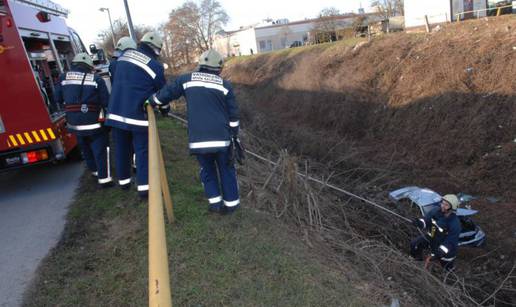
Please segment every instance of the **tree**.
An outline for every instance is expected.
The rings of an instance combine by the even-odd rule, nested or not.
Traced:
[[[328,7],[330,8],[325,8],[319,13],[318,20],[315,24],[313,29],[315,41],[317,43],[330,42],[336,40],[337,36],[336,34],[337,28],[337,22],[336,17],[340,16],[339,10],[333,7]]]
[[[199,31],[201,35],[205,50],[209,49],[213,47],[213,40],[216,33],[223,29],[223,27],[229,22],[229,17],[219,2],[215,0],[202,0],[200,7],[200,20]]]
[[[367,19],[365,16],[361,15],[355,18],[352,25],[353,33],[356,36],[360,36],[364,34],[364,32],[367,32]]]
[[[169,16],[169,20],[164,26],[164,32],[166,39],[169,42],[168,47],[172,65],[176,67],[190,64],[192,61],[194,56],[200,52],[200,46],[203,44],[199,34],[200,14],[199,8],[196,3],[189,1],[191,2],[186,2],[180,7],[172,11]]]
[[[99,38],[98,43],[100,48],[104,49],[107,54],[113,54],[114,50],[113,42],[112,37],[113,33],[109,27],[98,34]],[[124,36],[129,36],[128,26],[126,20],[118,19],[113,22],[113,29],[115,36],[116,40],[117,40]],[[145,33],[152,30],[150,27],[136,26],[135,29],[135,33],[137,37],[137,43]]]
[[[372,1],[371,2],[371,7],[375,9],[385,18],[387,18],[395,16],[404,15],[404,0],[374,0]]]
[[[164,33],[169,50],[167,51],[171,56],[171,64],[176,67],[189,64],[201,53],[213,47],[214,37],[222,28],[229,21],[229,17],[219,2],[215,0],[203,0],[199,3],[192,1],[188,1],[170,13],[168,22],[163,27]]]

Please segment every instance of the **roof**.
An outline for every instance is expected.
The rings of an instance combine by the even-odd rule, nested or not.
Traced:
[[[375,16],[379,15],[377,13],[357,14],[352,13],[352,14],[339,15],[335,16],[321,17],[311,19],[307,19],[298,21],[291,22],[284,24],[276,24],[264,26],[260,26],[256,28],[263,29],[288,26],[292,25],[296,25],[315,22],[333,20],[339,20],[354,19],[361,16],[367,17],[371,16]]]
[[[11,0],[11,1],[25,4],[31,6],[48,13],[60,16],[67,17],[70,11],[64,8],[60,5],[53,2],[49,0]]]

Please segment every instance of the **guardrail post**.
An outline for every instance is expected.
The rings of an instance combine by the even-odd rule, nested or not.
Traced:
[[[162,189],[160,172],[159,141],[157,132],[156,121],[153,109],[147,105],[147,111],[149,122],[149,205],[149,212],[148,222],[149,232],[148,236],[149,244],[149,279],[148,283],[149,289],[149,307],[171,307],[172,303],[170,287],[167,246],[166,242],[165,227],[163,208]]]

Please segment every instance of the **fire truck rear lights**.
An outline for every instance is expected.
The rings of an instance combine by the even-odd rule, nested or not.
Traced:
[[[13,21],[11,19],[7,19],[6,22],[6,27],[10,28],[11,27],[13,26]]]
[[[21,154],[22,163],[25,164],[29,164],[38,162],[46,160],[49,158],[48,153],[46,149],[41,149],[43,150],[32,151],[24,153]]]

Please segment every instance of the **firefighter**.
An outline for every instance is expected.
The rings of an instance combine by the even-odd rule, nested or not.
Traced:
[[[240,205],[235,166],[230,156],[230,142],[238,139],[239,123],[239,113],[231,83],[225,80],[219,76],[223,66],[223,57],[214,50],[208,50],[201,55],[199,62],[199,71],[186,74],[181,76],[150,97],[149,101],[153,106],[157,106],[164,114],[170,110],[169,101],[185,96],[187,104],[189,147],[190,153],[196,156],[201,168],[200,176],[209,202],[208,211],[225,214],[234,212]]]
[[[439,207],[432,210],[422,218],[414,220],[414,225],[425,232],[423,234],[411,242],[411,255],[417,260],[422,260],[423,249],[430,248],[430,260],[438,260],[442,266],[448,271],[454,269],[454,261],[456,257],[461,227],[459,219],[456,214],[460,202],[456,195],[448,194],[443,197]]]
[[[136,49],[137,47],[136,42],[131,38],[126,36],[121,38],[120,38],[117,43],[112,59],[109,66],[110,79],[112,84],[113,84],[115,72],[116,70],[117,59],[122,56],[125,50]]]
[[[158,59],[162,46],[162,40],[156,32],[148,32],[142,38],[137,50],[126,50],[118,60],[114,77],[116,81],[113,86],[106,124],[112,127],[112,135],[115,145],[116,160],[115,165],[120,186],[124,189],[129,189],[131,182],[131,158],[133,147],[136,157],[136,164],[138,171],[136,175],[138,195],[144,199],[148,194],[148,122],[144,108],[144,103],[149,96],[165,85],[164,68]]]
[[[74,58],[72,62],[72,69],[68,72],[61,75],[56,85],[55,100],[59,104],[63,105],[66,112],[67,124],[67,129],[76,135],[81,152],[86,162],[87,166],[94,176],[98,177],[98,183],[103,187],[107,187],[112,185],[112,180],[110,172],[110,153],[108,134],[103,126],[99,121],[99,115],[102,109],[107,107],[109,99],[109,95],[107,87],[104,80],[99,76],[93,73],[94,65],[90,56],[86,53],[79,53]]]
[[[135,41],[131,38],[127,36],[123,36],[125,37],[120,38],[117,43],[116,48],[109,66],[109,69],[111,85],[112,87],[114,82],[114,77],[116,70],[117,59],[123,55],[124,51],[129,50],[133,50],[137,49],[137,45]],[[135,162],[136,158],[135,157],[134,150],[130,150],[132,151],[131,157],[132,155],[131,165],[134,172],[136,172],[136,166]]]

